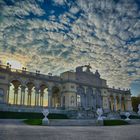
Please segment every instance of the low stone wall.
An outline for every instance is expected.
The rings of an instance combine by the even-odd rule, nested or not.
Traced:
[[[43,109],[43,107],[35,107],[23,106],[19,106],[11,105],[1,104],[0,107],[0,111],[4,111],[17,112],[32,112],[41,113]],[[68,112],[65,110],[63,110],[55,108],[50,108],[52,109],[49,109],[50,114],[51,113],[65,114]]]

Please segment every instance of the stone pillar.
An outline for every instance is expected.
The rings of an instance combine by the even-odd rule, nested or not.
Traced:
[[[44,95],[44,91],[42,89],[40,92],[40,106],[43,106]]]
[[[8,104],[9,103],[9,99],[10,87],[12,85],[9,84],[8,86],[6,99],[6,103]]]
[[[52,88],[50,87],[48,87],[48,108],[51,108],[52,102],[51,104],[52,94]]]
[[[13,104],[16,104],[17,106],[18,98],[18,86],[15,86],[14,89],[14,100]]]
[[[28,87],[28,94],[27,105],[31,106],[31,100],[32,88],[30,87]]]
[[[38,106],[39,104],[39,88],[35,88],[35,106]]]
[[[124,102],[123,100],[124,107],[124,111],[126,111],[126,97],[124,95]]]
[[[24,105],[24,102],[25,98],[24,100],[25,96],[25,89],[26,87],[25,86],[21,86],[21,94],[20,105]]]
[[[116,95],[113,95],[114,101],[114,111],[118,110],[117,109],[117,102]]]
[[[26,91],[24,91],[23,98],[23,105],[25,105],[25,97]]]
[[[119,108],[121,112],[122,110],[122,97],[120,93],[119,98]]]

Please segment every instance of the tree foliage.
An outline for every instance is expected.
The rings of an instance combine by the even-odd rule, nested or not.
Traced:
[[[138,106],[140,103],[140,96],[136,97],[132,97],[131,100],[132,98],[132,103],[133,111],[137,112],[138,110]]]

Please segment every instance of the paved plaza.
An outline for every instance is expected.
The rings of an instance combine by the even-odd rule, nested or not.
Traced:
[[[102,126],[76,127],[69,126],[65,127],[66,126],[61,127],[59,126],[55,127],[49,126],[32,126],[26,125],[16,120],[0,120],[0,140],[140,140],[140,125],[117,126]]]

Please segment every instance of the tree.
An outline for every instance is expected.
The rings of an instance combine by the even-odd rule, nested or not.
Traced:
[[[137,112],[138,110],[138,106],[140,103],[140,96],[136,97],[131,97],[132,103],[133,111]]]

